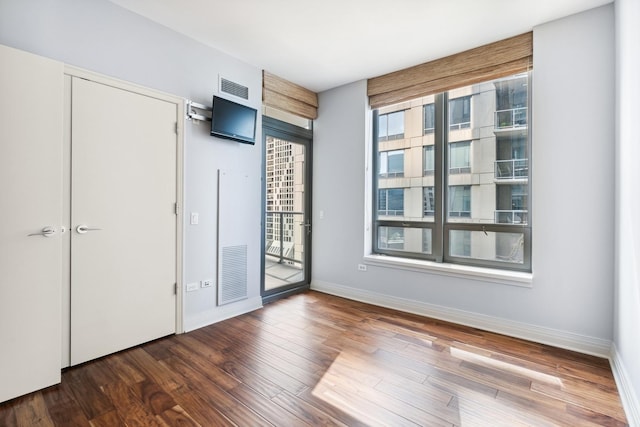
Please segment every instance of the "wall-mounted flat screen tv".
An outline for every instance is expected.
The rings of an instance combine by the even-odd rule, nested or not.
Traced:
[[[255,138],[257,110],[214,95],[213,98],[211,135],[214,136],[249,144],[255,144]]]

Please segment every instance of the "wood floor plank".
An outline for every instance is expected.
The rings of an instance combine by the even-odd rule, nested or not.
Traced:
[[[0,404],[0,427],[34,426],[200,426],[204,427],[259,426],[476,426],[627,426],[626,420],[608,360],[437,320],[309,291],[269,304],[265,308],[180,335],[167,337],[62,371],[62,384]]]
[[[132,389],[125,382],[119,381],[110,383],[102,387],[104,394],[109,397],[114,404],[117,413],[125,424],[152,426],[161,426],[161,423],[157,421],[150,407],[144,405],[142,401],[138,399]]]
[[[206,401],[197,391],[185,390],[175,392],[174,397],[179,403],[181,408],[185,409],[185,413],[199,425],[203,427],[230,427],[236,425],[221,412]]]
[[[51,427],[55,425],[49,414],[49,412],[41,392],[38,392],[22,397],[19,404],[15,409],[15,414],[17,426],[22,427]]]
[[[68,384],[64,383],[41,391],[51,418],[55,425],[62,425],[70,427],[85,427],[89,426],[89,421],[76,401],[69,396]],[[0,420],[0,426],[4,424]]]
[[[126,424],[122,420],[115,409],[114,409],[90,420],[90,425],[93,427],[126,427]]]

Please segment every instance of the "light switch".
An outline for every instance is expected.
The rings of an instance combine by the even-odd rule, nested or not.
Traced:
[[[192,212],[190,218],[190,224],[193,225],[197,225],[199,221],[199,214],[196,212]]]

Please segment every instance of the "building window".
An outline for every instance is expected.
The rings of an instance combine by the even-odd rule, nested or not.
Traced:
[[[423,187],[423,217],[433,217],[435,213],[435,197],[434,186],[428,187]]]
[[[467,96],[458,98],[449,101],[449,130],[455,130],[469,128],[471,127],[471,96]]]
[[[449,195],[448,199],[449,201],[448,218],[459,218],[463,217],[467,218],[471,217],[471,186],[449,186]]]
[[[435,128],[435,104],[432,103],[424,105],[423,109],[424,123],[424,134],[433,133]]]
[[[404,110],[391,113],[383,114],[378,116],[378,141],[384,141],[404,138]]]
[[[471,141],[465,141],[463,142],[454,142],[449,144],[449,174],[469,173],[471,172],[470,161],[470,155]]]
[[[383,178],[400,177],[404,176],[404,150],[395,150],[393,151],[381,152],[379,162],[379,176]]]
[[[530,72],[493,81],[457,88],[451,91],[412,100],[403,104],[413,106],[401,113],[416,117],[422,114],[425,126],[402,128],[403,137],[411,140],[411,147],[392,151],[383,138],[374,137],[374,201],[373,252],[401,257],[531,272],[530,177],[529,162],[531,147],[529,128],[530,115],[521,112],[529,109]],[[385,117],[386,125],[378,128],[385,138],[389,135],[389,113],[377,117]],[[509,111],[512,116],[505,118],[501,112]],[[427,98],[429,103],[420,103]]]
[[[426,176],[433,175],[435,169],[434,148],[433,144],[432,145],[424,146],[423,151],[423,175]]]
[[[378,215],[383,216],[404,216],[404,189],[400,188],[392,188],[390,189],[380,189],[378,193]]]

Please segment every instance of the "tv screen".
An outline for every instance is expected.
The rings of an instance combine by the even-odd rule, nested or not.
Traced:
[[[244,143],[255,144],[255,140],[256,120],[257,110],[217,96],[213,96],[211,136],[214,136],[233,140]]]

